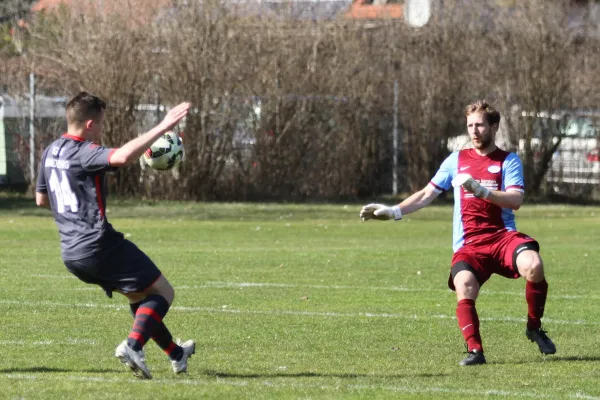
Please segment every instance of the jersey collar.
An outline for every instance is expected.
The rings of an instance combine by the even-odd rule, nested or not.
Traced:
[[[82,142],[87,141],[84,138],[77,136],[66,133],[65,133],[61,136],[64,138],[70,139]]]

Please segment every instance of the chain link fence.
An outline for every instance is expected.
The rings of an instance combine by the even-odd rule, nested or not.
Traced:
[[[35,96],[35,105],[32,113],[30,96],[14,97],[5,94],[0,96],[0,185],[19,187],[27,187],[36,176],[36,166],[42,149],[46,146],[57,136],[57,132],[66,132],[65,107],[66,99],[61,97],[52,97],[41,95]]]
[[[338,140],[336,147],[329,147],[326,137],[335,134],[343,136],[343,131],[349,128],[336,118],[340,113],[351,114],[357,109],[356,100],[330,96],[285,95],[276,99],[256,96],[220,98],[214,102],[219,104],[207,112],[195,109],[194,113],[204,112],[222,120],[212,124],[209,143],[212,148],[209,152],[222,160],[219,174],[220,182],[215,190],[220,192],[216,197],[240,197],[235,193],[237,181],[250,186],[255,185],[255,194],[249,197],[285,197],[286,193],[269,193],[270,189],[259,182],[265,173],[271,176],[267,181],[270,185],[274,179],[281,179],[279,186],[284,188],[290,178],[281,168],[280,155],[273,152],[272,144],[278,140],[274,131],[276,123],[272,118],[274,108],[291,109],[310,107],[313,111],[304,113],[306,128],[315,132],[311,144],[316,150],[301,155],[302,163],[309,165],[324,157],[331,158],[346,145],[346,140]],[[35,104],[31,103],[31,93],[16,97],[0,94],[0,187],[29,187],[35,180],[39,158],[44,148],[67,130],[65,115],[67,96],[50,96],[40,93],[35,94]],[[391,193],[395,190],[406,191],[406,159],[402,155],[402,140],[393,140],[394,135],[401,136],[400,128],[393,124],[393,109],[391,104],[388,110],[379,111],[380,115],[376,127],[365,126],[360,129],[375,129],[389,134],[384,135],[380,148],[379,180],[375,184],[378,192]],[[181,185],[190,185],[177,169],[167,172],[154,171],[140,161],[139,165],[127,170],[127,187],[148,198],[164,195],[175,182]],[[167,109],[164,104],[138,104],[130,114],[130,134],[118,134],[122,143],[104,143],[108,146],[117,147],[135,135],[149,130],[161,120]],[[185,120],[178,128],[185,144],[188,133],[191,140],[197,140],[193,132],[199,127],[186,126]],[[109,102],[107,113],[115,115],[127,113],[123,107],[112,106]],[[346,171],[338,170],[330,173],[337,175],[335,179],[342,180]],[[395,167],[398,172],[394,177],[394,150],[398,154]],[[109,122],[104,129],[112,129]],[[188,147],[193,150],[191,141]]]
[[[600,181],[600,159],[598,139],[600,132],[600,111],[563,111],[551,113],[544,112],[535,114],[513,110],[517,115],[510,128],[504,120],[499,135],[500,146],[523,155],[525,143],[522,139],[513,144],[507,129],[525,129],[524,124],[532,123],[534,138],[531,142],[535,163],[545,162],[535,148],[549,139],[555,147],[543,184],[551,193],[562,195],[593,196]],[[44,148],[66,130],[65,109],[67,97],[37,94],[32,118],[30,96],[14,97],[0,94],[0,187],[28,187],[35,178],[38,159]],[[261,161],[259,144],[274,137],[272,132],[262,131],[261,114],[268,105],[268,100],[255,96],[231,99],[226,106],[227,116],[233,120],[233,133],[228,136],[230,147],[223,155],[225,159],[222,175],[233,180],[238,173],[248,178]],[[407,158],[403,156],[406,144],[402,137],[402,129],[394,120],[393,111],[390,107],[390,112],[380,116],[379,129],[390,134],[384,136],[381,147],[385,150],[380,157],[379,182],[375,183],[379,193],[391,193],[395,190],[402,192],[407,190],[406,183]],[[132,129],[137,132],[145,132],[158,123],[166,111],[166,106],[157,104],[142,104],[135,106]],[[165,189],[164,173],[157,173],[140,161],[138,183],[144,196],[151,197]],[[350,99],[315,97],[326,123],[336,125],[335,118],[327,116],[327,108],[337,108],[348,105]],[[448,139],[448,152],[470,145],[467,134]],[[288,95],[285,101],[290,103],[305,101],[306,96]],[[178,170],[169,172],[171,181],[182,179]],[[185,122],[180,128],[180,134],[185,138]],[[119,113],[123,110],[109,108],[110,113]],[[393,161],[394,151],[399,156]],[[220,135],[217,129],[213,136]],[[397,173],[394,177],[394,162]]]

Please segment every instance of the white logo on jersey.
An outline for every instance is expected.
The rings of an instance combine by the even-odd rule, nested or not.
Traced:
[[[488,171],[491,173],[497,173],[501,171],[501,168],[499,166],[493,165],[488,167]]]
[[[460,167],[459,170],[460,171],[462,172],[463,171],[471,167],[469,166],[463,166],[465,167]]]
[[[46,158],[44,166],[50,168],[69,169],[70,165],[68,160],[63,160],[51,158]]]

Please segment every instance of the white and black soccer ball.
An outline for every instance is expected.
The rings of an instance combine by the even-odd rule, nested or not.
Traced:
[[[173,132],[171,131],[166,133],[155,141],[145,152],[142,157],[145,163],[152,168],[156,170],[167,170],[171,169],[180,163],[183,158],[184,150],[181,137]]]

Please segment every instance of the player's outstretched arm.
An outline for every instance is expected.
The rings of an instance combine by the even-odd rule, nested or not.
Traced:
[[[409,214],[417,211],[425,207],[430,204],[433,200],[437,198],[441,192],[436,190],[430,183],[426,187],[410,196],[399,204],[404,214]]]
[[[186,102],[180,104],[169,111],[161,123],[149,131],[130,141],[115,151],[110,158],[110,165],[117,167],[123,166],[138,160],[139,158],[160,136],[169,131],[179,123],[187,114],[191,105]]]
[[[364,221],[371,219],[384,220],[394,219],[395,221],[402,219],[402,216],[419,210],[432,202],[439,194],[431,185],[427,185],[426,187],[410,196],[398,205],[391,207],[386,206],[386,205],[373,203],[363,206],[360,212],[360,218]]]

